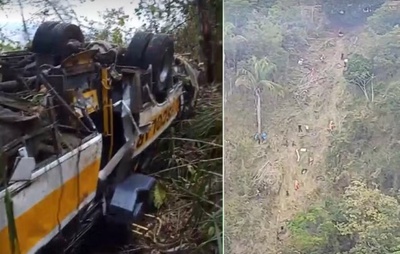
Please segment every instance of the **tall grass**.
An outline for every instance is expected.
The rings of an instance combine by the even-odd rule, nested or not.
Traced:
[[[170,133],[161,139],[158,151],[164,151],[152,159],[154,163],[161,161],[167,166],[152,174],[159,180],[154,195],[155,205],[159,208],[156,214],[161,220],[163,225],[157,237],[162,240],[164,244],[156,244],[152,241],[142,242],[146,249],[157,249],[162,253],[167,250],[179,250],[185,253],[222,253],[222,212],[222,104],[221,84],[211,87],[203,87],[200,91],[196,109],[196,115],[192,119],[183,121],[173,128]]]

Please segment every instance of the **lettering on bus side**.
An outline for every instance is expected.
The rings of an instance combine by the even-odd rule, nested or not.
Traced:
[[[156,117],[153,121],[153,123],[150,128],[149,131],[144,134],[140,135],[136,144],[136,149],[140,148],[142,146],[150,139],[159,132],[159,131],[170,119],[172,117],[178,113],[180,105],[180,101],[178,99],[176,100],[175,100],[171,106],[166,109]]]

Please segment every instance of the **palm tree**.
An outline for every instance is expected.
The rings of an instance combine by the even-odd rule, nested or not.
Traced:
[[[265,87],[270,91],[276,95],[283,97],[284,95],[284,90],[282,86],[272,81],[273,75],[276,71],[276,66],[268,61],[267,58],[259,59],[253,56],[250,61],[251,68],[245,68],[240,71],[235,83],[236,87],[243,86],[250,90],[255,91],[256,88],[260,88],[262,91]]]
[[[257,124],[258,128],[257,137],[262,134],[261,109],[261,99],[260,92],[265,88],[277,95],[283,97],[284,93],[283,87],[271,80],[276,70],[276,66],[270,63],[266,58],[257,59],[254,55],[251,60],[251,69],[243,69],[241,70],[235,83],[236,86],[243,86],[248,89],[253,91],[256,97]]]

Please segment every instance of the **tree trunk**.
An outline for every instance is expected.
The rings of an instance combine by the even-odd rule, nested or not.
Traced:
[[[223,76],[222,71],[222,64],[223,66],[222,57],[222,1],[197,0],[196,3],[199,18],[199,22],[201,37],[200,44],[201,48],[206,64],[206,74],[208,83],[222,83]],[[214,35],[212,32],[214,27],[216,31]],[[215,12],[210,11],[215,9]],[[221,90],[222,93],[222,86],[220,86]]]
[[[256,103],[257,122],[257,133],[260,134],[261,134],[262,130],[261,121],[261,104],[260,91],[257,87],[257,89],[255,89]]]
[[[212,83],[214,80],[213,51],[212,42],[211,25],[209,11],[208,0],[197,0],[197,8],[199,20],[200,31],[201,37],[200,44],[203,56],[205,60],[206,64],[206,75],[208,83]]]
[[[371,102],[374,102],[374,85],[372,80],[371,83]]]

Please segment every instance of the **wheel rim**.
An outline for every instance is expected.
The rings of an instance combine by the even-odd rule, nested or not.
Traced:
[[[162,84],[163,83],[166,81],[166,80],[168,76],[170,69],[171,56],[167,55],[166,56],[163,60],[162,65],[162,67],[160,73],[159,78]]]

